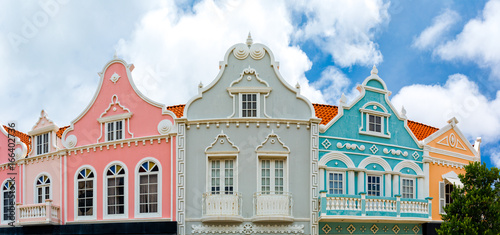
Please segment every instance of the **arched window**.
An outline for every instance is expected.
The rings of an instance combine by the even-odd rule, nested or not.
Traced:
[[[51,181],[49,177],[46,175],[42,175],[37,179],[36,183],[37,199],[37,203],[44,203],[46,199],[50,199],[50,185]]]
[[[2,187],[3,203],[3,211],[2,220],[5,221],[12,221],[16,218],[14,217],[15,199],[15,184],[12,180],[7,180]]]
[[[121,165],[117,164],[113,164],[113,165],[109,167],[106,173],[107,187],[107,215],[124,215],[125,213],[125,169]]]
[[[155,162],[151,161],[147,161],[142,163],[138,170],[139,178],[139,199],[140,197],[139,205],[139,209],[140,213],[158,213],[158,187],[159,169]]]
[[[77,193],[78,197],[77,214],[79,216],[93,216],[94,214],[94,172],[87,168],[86,168],[79,171],[77,178]]]

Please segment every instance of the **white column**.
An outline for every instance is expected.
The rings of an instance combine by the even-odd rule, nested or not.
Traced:
[[[416,198],[420,199],[424,199],[425,197],[424,198],[425,193],[424,192],[424,188],[426,188],[424,184],[424,178],[420,177],[416,180],[418,180],[418,184],[417,193],[418,197]]]
[[[320,185],[319,183],[319,188],[320,192],[322,190],[327,190],[327,187],[325,187],[325,181],[324,183],[325,175],[325,170],[324,168],[320,168],[319,171],[319,175],[320,181],[319,179]]]
[[[364,180],[365,182],[364,172],[360,171],[359,173],[358,171],[358,195],[361,192],[365,192],[364,187],[365,183]]]
[[[393,175],[393,189],[394,195],[400,195],[399,188],[399,175]]]
[[[348,194],[353,195],[355,194],[355,174],[353,170],[349,170],[348,173]]]
[[[392,192],[391,181],[392,179],[391,174],[385,174],[385,182],[386,180],[385,189],[385,196],[387,197],[391,197],[391,190]]]
[[[423,166],[424,174],[424,183],[421,188],[419,182],[419,189],[422,189],[423,193],[423,197],[420,199],[426,198],[424,197],[429,197],[429,187],[430,189],[429,180],[429,162],[424,162]]]

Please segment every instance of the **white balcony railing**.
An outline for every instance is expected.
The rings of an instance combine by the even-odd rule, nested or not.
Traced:
[[[60,211],[60,207],[52,204],[52,200],[47,199],[45,203],[25,205],[17,204],[16,215],[16,221],[19,225],[36,224],[60,224],[61,222]]]
[[[258,192],[254,194],[254,215],[253,221],[266,220],[275,220],[286,221],[293,220],[292,215],[292,208],[293,204],[292,197],[291,193],[283,192]]]
[[[203,194],[202,203],[203,221],[229,220],[233,220],[238,221],[242,220],[241,213],[241,193],[235,192],[207,192]]]

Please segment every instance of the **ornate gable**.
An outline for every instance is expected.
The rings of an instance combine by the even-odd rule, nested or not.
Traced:
[[[215,141],[205,149],[205,153],[210,153],[214,154],[223,153],[236,153],[240,152],[238,147],[234,145],[234,143],[230,141],[229,137],[222,131],[221,132],[221,133],[215,137]]]
[[[272,131],[261,144],[257,147],[255,151],[258,153],[273,154],[286,154],[290,153],[290,151],[289,147],[284,144],[279,137],[279,136]]]

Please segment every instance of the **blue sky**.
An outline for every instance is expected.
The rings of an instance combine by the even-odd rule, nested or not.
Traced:
[[[358,93],[353,89],[369,75],[372,65],[376,64],[380,75],[392,92],[391,98],[398,110],[404,105],[410,119],[440,128],[454,115],[459,121],[458,126],[471,142],[482,136],[482,160],[489,166],[500,165],[500,39],[500,0],[476,1],[384,0],[346,0],[324,1],[320,0],[268,1],[213,0],[185,1],[80,1],[56,0],[26,1],[5,0],[0,2],[0,72],[1,124],[13,120],[17,121],[22,131],[30,131],[43,108],[59,126],[67,125],[82,112],[94,94],[98,80],[97,72],[113,57],[114,52],[136,67],[133,73],[135,83],[143,93],[154,100],[168,105],[183,104],[196,93],[198,83],[209,84],[218,73],[218,64],[229,46],[244,41],[248,32],[252,32],[254,42],[260,42],[269,46],[280,63],[280,72],[290,84],[300,83],[302,93],[313,102],[337,105],[342,92],[352,100]]]

